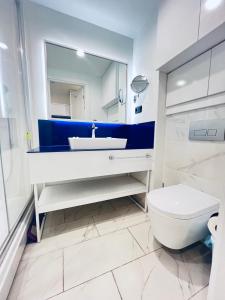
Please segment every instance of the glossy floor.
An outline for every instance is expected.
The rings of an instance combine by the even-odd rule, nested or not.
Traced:
[[[172,251],[164,248],[152,237],[150,220],[128,197],[105,202],[78,207],[48,214],[41,243],[27,246],[20,264],[8,300],[43,300],[47,299],[60,300],[101,300],[105,299],[114,300],[147,300],[151,299],[158,300],[189,300],[206,300],[211,263],[211,254],[203,245],[199,244],[182,251]]]

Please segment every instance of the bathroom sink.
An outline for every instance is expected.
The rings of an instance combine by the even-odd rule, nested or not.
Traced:
[[[96,138],[70,137],[72,138],[68,138],[71,150],[75,150],[98,149],[125,149],[126,147],[127,139],[117,138],[113,138],[109,137],[105,138]]]

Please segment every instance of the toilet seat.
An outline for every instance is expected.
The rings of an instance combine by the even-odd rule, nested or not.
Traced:
[[[150,192],[150,196],[148,204],[151,209],[156,210],[160,213],[165,214],[170,217],[177,219],[186,220],[198,217],[212,211],[213,212],[219,208],[219,201],[214,197],[185,185],[181,184],[171,186],[154,190]]]

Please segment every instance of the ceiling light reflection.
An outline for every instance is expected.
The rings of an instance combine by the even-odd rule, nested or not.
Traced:
[[[1,42],[0,43],[0,48],[4,50],[7,50],[8,48],[8,47],[5,43]]]
[[[187,81],[185,80],[179,80],[176,82],[176,86],[181,87],[185,85],[186,85]]]
[[[219,7],[223,0],[206,0],[205,5],[205,9],[208,10],[212,10],[217,8],[218,7]]]
[[[77,50],[77,56],[82,57],[86,56],[85,55],[85,52],[82,50]]]

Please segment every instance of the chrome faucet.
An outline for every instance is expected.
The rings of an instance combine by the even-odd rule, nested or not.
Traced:
[[[92,127],[92,138],[95,138],[95,131],[99,128],[97,127],[96,126],[93,122]]]

